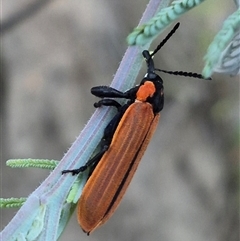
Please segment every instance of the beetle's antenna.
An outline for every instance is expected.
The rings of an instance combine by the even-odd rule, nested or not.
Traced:
[[[158,71],[174,75],[184,76],[186,77],[190,77],[202,79],[211,80],[211,78],[205,78],[200,74],[191,72],[177,71],[168,71],[159,69],[155,69],[155,71]]]
[[[147,63],[148,69],[147,73],[155,73],[153,72],[157,69],[154,68],[154,64],[153,57],[162,47],[170,38],[176,31],[180,25],[179,21],[170,32],[162,41],[151,54],[148,50],[144,50],[142,53],[142,54],[145,59]]]
[[[191,72],[177,71],[170,71],[158,69],[155,69],[154,64],[153,57],[164,45],[171,37],[176,31],[179,28],[180,24],[179,22],[178,22],[169,33],[156,48],[151,54],[146,50],[143,51],[143,56],[146,60],[148,68],[147,74],[153,73],[156,71],[158,71],[174,75],[189,77],[211,80],[211,78],[205,78],[200,74]]]
[[[179,27],[180,25],[179,21],[169,33],[156,48],[151,54],[151,56],[154,56],[164,45],[171,37],[176,31]]]

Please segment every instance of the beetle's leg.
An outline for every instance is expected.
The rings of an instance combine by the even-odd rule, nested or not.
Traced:
[[[122,98],[131,99],[135,99],[137,90],[139,89],[139,86],[136,86],[130,89],[125,92],[122,92],[115,89],[111,87],[107,86],[96,86],[91,89],[91,93],[96,96],[102,98],[106,97],[111,98]]]
[[[124,93],[125,98],[130,99],[136,99],[136,94],[140,86],[138,85],[130,89],[125,92]]]
[[[107,86],[97,86],[92,88],[91,89],[91,93],[96,96],[102,98],[106,97],[111,98],[126,98],[126,97],[123,92],[117,90],[111,87]]]
[[[103,106],[113,106],[117,108],[117,110],[120,110],[121,106],[122,108],[121,104],[120,104],[116,101],[112,99],[103,99],[99,101],[95,103],[94,102],[94,107],[97,108]]]
[[[76,175],[82,172],[83,172],[89,167],[98,163],[101,159],[103,155],[107,150],[109,147],[109,143],[108,145],[104,145],[101,150],[102,151],[100,151],[91,159],[83,166],[81,166],[81,167],[77,169],[68,170],[64,170],[63,169],[62,174],[68,173],[72,173],[72,175]]]
[[[93,166],[95,167],[101,159],[104,154],[108,149],[111,143],[112,138],[119,122],[121,118],[123,113],[119,111],[109,123],[106,127],[104,131],[103,138],[101,139],[100,146],[101,148],[99,152],[84,165],[79,168],[75,169],[68,170],[64,170],[63,169],[62,174],[68,173],[72,173],[72,175],[76,175],[80,173],[81,172],[85,171],[88,167]]]
[[[101,138],[100,147],[100,151],[83,166],[77,169],[65,170],[62,171],[62,174],[68,173],[72,173],[72,175],[76,175],[84,171],[89,167],[91,166],[94,168],[98,163],[101,159],[104,154],[108,149],[111,143],[112,139],[113,136],[121,118],[128,106],[127,104],[123,106],[122,106],[118,103],[120,106],[121,107],[119,111],[108,124],[105,129],[104,132],[102,140]]]

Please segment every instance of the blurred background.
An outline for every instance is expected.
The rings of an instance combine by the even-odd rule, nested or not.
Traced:
[[[127,47],[126,37],[138,23],[148,1],[76,0],[63,1],[37,0],[9,0],[2,3],[1,69],[0,89],[1,103],[1,197],[20,197],[28,196],[48,175],[50,171],[37,169],[12,169],[5,166],[6,160],[14,158],[44,158],[60,160],[78,135],[94,111],[93,103],[97,99],[90,94],[90,88],[96,85],[109,85]],[[117,241],[129,240],[134,241],[154,240],[169,241],[239,241],[239,77],[231,77],[216,73],[210,81],[161,74],[165,88],[165,106],[161,114],[160,124],[131,184],[118,210],[106,224],[87,237],[80,228],[74,214],[60,240]],[[217,5],[215,1],[207,1],[180,18],[181,27],[155,58],[156,67],[163,69],[189,71],[201,73],[203,66],[203,57],[214,36],[220,29],[225,18],[237,9],[232,1],[219,0]],[[1,231],[18,210],[17,209],[1,210]],[[164,37],[169,29],[152,44],[152,50]],[[147,69],[143,66],[143,73]]]

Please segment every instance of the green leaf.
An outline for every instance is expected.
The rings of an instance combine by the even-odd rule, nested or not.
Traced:
[[[41,159],[34,159],[28,158],[30,159],[11,159],[6,162],[6,165],[13,168],[27,168],[32,167],[37,168],[48,169],[53,170],[59,163],[60,162],[55,160]]]

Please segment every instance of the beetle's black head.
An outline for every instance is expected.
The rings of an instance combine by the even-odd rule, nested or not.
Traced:
[[[150,74],[155,74],[155,69],[154,64],[153,57],[149,52],[148,50],[144,50],[142,53],[142,54],[146,61],[147,65],[147,74],[152,75]]]
[[[144,81],[149,80],[155,82],[155,81],[157,82],[161,82],[159,83],[163,84],[163,81],[160,76],[155,73],[155,68],[153,59],[153,55],[149,53],[149,51],[148,50],[144,50],[142,53],[142,54],[146,61],[147,65],[147,72],[145,76],[144,77]]]
[[[155,73],[155,69],[156,71],[154,64],[153,57],[162,47],[174,33],[177,29],[179,27],[180,23],[177,23],[174,27],[170,32],[162,41],[151,54],[150,54],[148,50],[144,50],[142,53],[142,54],[146,61],[147,65],[147,73],[145,77],[146,78],[153,81],[156,79],[161,80],[162,83],[162,79]]]
[[[147,72],[140,84],[142,86],[146,86],[147,99],[145,94],[146,101],[152,105],[153,111],[156,114],[160,112],[163,108],[164,102],[163,85],[163,81],[160,76],[155,73],[154,61],[153,60],[153,55],[148,52],[150,51],[144,50],[142,54],[146,61],[147,65]],[[149,84],[151,81],[154,86],[153,92],[149,92],[148,88],[147,87]]]

